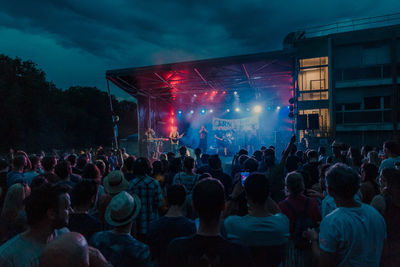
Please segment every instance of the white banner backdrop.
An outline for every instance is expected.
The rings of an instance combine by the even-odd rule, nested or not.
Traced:
[[[244,131],[248,131],[256,129],[256,130],[259,129],[259,121],[258,117],[252,116],[254,117],[250,117],[239,119],[227,119],[213,118],[213,130],[217,130],[220,127],[222,127],[222,130],[227,130]]]

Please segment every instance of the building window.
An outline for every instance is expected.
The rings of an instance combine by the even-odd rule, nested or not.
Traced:
[[[344,104],[344,109],[347,110],[360,110],[361,108],[361,103],[346,103],[348,104]]]
[[[301,59],[299,60],[300,66],[300,70],[298,76],[299,97],[299,101],[322,100],[327,100],[328,98],[328,57],[318,57],[320,58]]]
[[[380,109],[380,96],[376,96],[378,97],[365,97],[364,100],[364,109]]]
[[[301,115],[318,114],[320,131],[326,132],[328,131],[330,126],[329,115],[329,111],[327,108],[323,108],[321,109],[314,109],[300,110],[299,113]]]
[[[392,108],[391,97],[389,96],[384,96],[384,107],[385,109]]]
[[[362,106],[361,103],[354,103],[336,104],[336,124],[369,124],[384,123],[388,123],[392,121],[392,112],[390,103],[391,97],[389,96],[377,96],[373,97],[364,97]]]

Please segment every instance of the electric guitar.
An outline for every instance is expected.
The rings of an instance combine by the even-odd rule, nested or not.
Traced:
[[[182,134],[175,137],[170,137],[171,143],[172,144],[178,144],[179,140],[183,137],[185,133],[182,133]]]

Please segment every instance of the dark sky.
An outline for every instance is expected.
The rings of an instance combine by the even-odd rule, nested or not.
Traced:
[[[0,0],[0,53],[13,57],[18,56],[25,60],[30,59],[46,72],[49,80],[53,81],[58,87],[66,89],[72,85],[96,86],[104,91],[106,87],[105,74],[106,70],[191,60],[253,53],[281,49],[283,38],[290,32],[310,26],[316,26],[348,19],[361,18],[400,12],[400,0],[319,0],[272,0],[266,1],[246,0],[166,0],[160,1],[146,0],[142,1],[126,0],[97,1],[91,0]],[[113,86],[112,92],[121,97],[127,96]]]

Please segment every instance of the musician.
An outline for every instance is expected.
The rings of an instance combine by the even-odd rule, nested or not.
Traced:
[[[217,146],[217,154],[218,154],[222,151],[224,151],[224,155],[227,156],[227,146],[226,137],[224,131],[222,130],[222,126],[219,126],[217,130],[215,135]]]
[[[148,127],[144,134],[144,139],[146,140],[147,150],[148,157],[152,157],[152,156],[156,150],[156,144],[153,139],[155,138],[155,131],[149,127]]]
[[[148,127],[144,134],[146,140],[150,140],[154,138],[155,138],[155,131],[149,127]]]
[[[172,127],[172,131],[171,131],[169,136],[171,143],[171,148],[174,153],[177,153],[178,151],[179,144],[179,140],[182,138],[183,134],[180,135],[178,131],[177,132],[177,127],[175,126],[176,127]]]
[[[206,153],[207,149],[207,136],[208,132],[204,125],[202,125],[200,130],[199,132],[200,138],[199,147],[203,153],[203,154]]]

